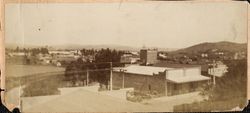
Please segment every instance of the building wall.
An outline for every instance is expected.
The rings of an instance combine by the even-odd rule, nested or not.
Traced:
[[[157,51],[147,51],[147,63],[151,64],[155,64],[157,61]]]
[[[180,77],[189,76],[197,75],[201,75],[201,68],[199,67],[191,67],[187,68],[182,68],[167,70],[166,73],[166,78],[171,77],[178,77],[176,78]]]
[[[184,68],[185,74],[188,75],[201,75],[201,68],[199,67],[194,67],[192,68]]]
[[[146,64],[147,54],[147,50],[141,50],[140,53],[140,60],[144,63]]]
[[[113,87],[114,89],[118,88],[122,88],[123,84],[123,73],[124,75],[124,88],[133,88],[137,91],[147,92],[151,91],[155,91],[159,93],[157,94],[163,95],[167,95],[169,96],[174,95],[183,94],[191,92],[198,91],[199,88],[202,87],[203,84],[209,82],[207,81],[199,81],[184,83],[175,83],[166,80],[166,74],[164,73],[160,73],[156,75],[151,76],[149,75],[143,75],[127,73],[119,72],[113,72]],[[167,76],[174,76],[178,77],[183,76],[184,72],[187,74],[184,76],[189,76],[193,74],[199,74],[201,69],[196,67],[194,68],[178,69],[169,71],[165,71],[168,72]]]
[[[199,90],[203,85],[204,84],[208,82],[209,81],[197,81],[193,82],[183,83],[178,84],[169,82],[167,84],[167,91],[168,89],[167,93],[168,92],[167,94],[168,96],[182,94],[188,93],[196,91],[200,91]]]
[[[168,78],[170,76],[180,77],[183,76],[183,72],[184,73],[182,69],[175,69],[171,70],[167,70],[166,73],[167,71],[166,78]]]
[[[156,92],[160,95],[165,95],[166,93],[166,82],[165,75],[163,73],[159,75],[149,76],[151,75],[140,75],[136,74],[124,73],[124,88],[129,88],[133,87],[136,91],[147,92]],[[113,89],[122,88],[123,84],[123,72],[114,72],[113,75]]]
[[[148,64],[153,64],[157,62],[157,50],[148,50],[144,49],[140,51],[140,57],[141,61],[145,64],[150,63]]]

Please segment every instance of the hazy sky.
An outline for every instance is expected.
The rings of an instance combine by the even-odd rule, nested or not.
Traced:
[[[224,3],[216,2],[218,3],[195,3],[181,2],[177,3],[171,2],[146,2],[142,3],[91,3],[71,4],[67,3],[61,4],[10,4],[6,5],[5,19],[6,35],[6,42],[10,43],[40,45],[48,45],[77,44],[85,45],[102,44],[113,44],[139,47],[146,46],[153,46],[171,48],[181,48],[186,47],[203,42],[229,41],[243,43],[247,42],[247,4],[242,2]]]

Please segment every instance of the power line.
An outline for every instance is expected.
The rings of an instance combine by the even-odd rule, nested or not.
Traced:
[[[71,66],[69,65],[76,66],[86,66],[91,65],[89,66],[94,65],[105,64],[109,65],[111,63],[109,62],[93,62],[95,63],[91,62],[83,62],[86,64],[81,64],[75,61],[76,62],[72,61],[72,62],[68,64],[64,64],[64,65],[60,67]],[[124,64],[126,63],[116,62],[112,62],[112,64]],[[62,61],[61,60],[61,62],[62,62]]]

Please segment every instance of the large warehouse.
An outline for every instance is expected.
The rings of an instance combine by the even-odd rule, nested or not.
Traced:
[[[205,76],[201,76],[201,68],[199,67],[178,68],[174,68],[160,67],[131,65],[127,67],[116,69],[113,72],[113,84],[112,82],[113,89],[122,88],[133,88],[137,91],[145,92],[149,92],[153,91],[156,92],[161,95],[168,95],[168,96],[187,93],[197,91],[198,88],[202,86],[202,84],[207,83],[210,78]]]

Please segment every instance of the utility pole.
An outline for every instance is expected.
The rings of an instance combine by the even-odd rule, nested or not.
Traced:
[[[123,79],[122,84],[122,88],[124,88],[124,75],[125,71],[124,73],[125,70],[121,70],[123,71],[122,76],[122,81]]]
[[[213,70],[212,68],[213,76],[213,84],[215,85],[216,84],[215,81],[215,64],[216,66],[215,61],[213,61]]]
[[[87,81],[86,85],[88,86],[89,82],[89,69],[87,67],[87,79],[86,83]]]
[[[110,91],[112,91],[112,84],[113,86],[112,79],[113,74],[112,71],[112,62],[110,62]]]

